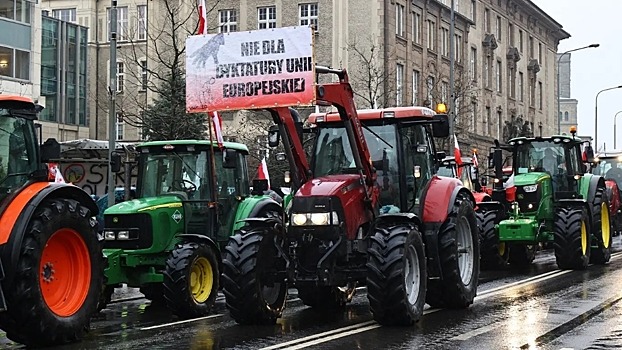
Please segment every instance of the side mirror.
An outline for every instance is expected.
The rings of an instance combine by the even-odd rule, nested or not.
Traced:
[[[439,151],[437,152],[436,153],[436,159],[437,161],[441,161],[446,158],[447,155],[446,154],[444,151]]]
[[[113,173],[117,173],[120,172],[122,163],[121,156],[119,153],[113,152],[111,156],[110,163],[111,170]]]
[[[433,118],[436,122],[432,124],[432,131],[434,137],[440,138],[444,138],[449,136],[449,117],[445,114],[438,114],[433,117]]]
[[[44,144],[40,145],[40,155],[42,163],[48,163],[52,160],[60,159],[61,152],[60,145],[55,138],[50,138],[45,141]]]
[[[277,147],[279,144],[279,137],[280,139],[279,129],[278,125],[273,125],[269,127],[268,136],[268,145],[271,147]]]
[[[282,152],[280,152],[275,155],[275,159],[278,161],[285,161],[286,159],[286,154]]]
[[[232,169],[236,168],[237,163],[236,160],[236,156],[237,152],[235,150],[231,149],[224,149],[223,152],[223,158],[222,160],[223,168],[228,169]]]
[[[488,158],[488,168],[490,169],[494,168],[494,152],[490,152]]]

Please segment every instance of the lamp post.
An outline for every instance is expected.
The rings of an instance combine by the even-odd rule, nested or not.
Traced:
[[[614,129],[613,127],[614,133],[614,150],[615,150],[617,145],[616,140],[616,129],[617,131],[616,123],[616,119],[618,115],[618,114],[622,113],[622,111],[619,111],[615,114],[614,119]]]
[[[612,87],[604,89],[600,91],[596,94],[595,101],[595,117],[594,132],[594,136],[595,152],[598,152],[598,126],[597,128],[598,120],[598,96],[603,92],[611,90],[616,89],[622,88],[622,84],[618,86]]]
[[[599,47],[599,44],[592,44],[587,46],[574,49],[564,52],[558,57],[557,64],[557,104],[558,134],[561,134],[561,116],[560,118],[561,111],[561,107],[560,100],[561,96],[560,85],[560,62],[562,57],[568,53],[589,48],[595,48]]]

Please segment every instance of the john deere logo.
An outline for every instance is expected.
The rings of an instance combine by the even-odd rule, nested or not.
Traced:
[[[176,210],[172,215],[172,219],[177,223],[179,223],[180,222],[182,218],[182,214],[178,211],[180,210]]]
[[[118,223],[119,220],[118,217],[113,217],[113,223]]]

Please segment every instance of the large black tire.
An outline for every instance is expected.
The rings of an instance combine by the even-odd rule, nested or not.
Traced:
[[[590,258],[590,241],[589,222],[586,209],[571,207],[566,208],[561,207],[557,208],[556,217],[554,225],[554,248],[557,264],[560,269],[576,269],[578,270],[587,268]]]
[[[611,258],[611,242],[612,223],[609,214],[609,202],[605,194],[605,188],[600,187],[596,190],[594,199],[592,203],[592,245],[590,255],[590,262],[597,264],[606,264]]]
[[[273,229],[261,223],[250,222],[230,238],[223,255],[223,289],[226,299],[226,305],[230,312],[232,318],[239,324],[274,324],[277,318],[281,317],[284,308],[287,291],[287,285],[283,276],[279,278],[277,272],[285,271],[285,261],[279,254],[275,246]]]
[[[508,246],[509,250],[509,262],[512,267],[519,268],[523,268],[527,267],[531,265],[535,258],[536,249],[534,245],[522,244],[511,244]]]
[[[422,315],[425,301],[427,274],[425,253],[421,235],[416,225],[408,223],[393,225],[377,225],[369,241],[367,269],[367,293],[374,320],[383,325],[410,325],[419,320]]]
[[[144,295],[146,299],[150,300],[152,304],[162,304],[166,303],[166,299],[164,297],[164,288],[162,283],[150,283],[140,287],[139,291]]]
[[[426,302],[433,307],[458,308],[465,308],[472,304],[476,295],[480,269],[479,265],[480,259],[478,230],[474,210],[470,200],[463,194],[459,194],[454,202],[452,210],[441,227],[438,234],[439,259],[441,264],[442,274],[442,279],[428,281],[428,289],[426,295]]]
[[[478,211],[476,214],[480,237],[480,266],[482,270],[491,270],[503,268],[507,265],[510,254],[507,244],[504,242],[500,242],[498,233],[495,227],[497,220],[497,211],[491,210],[486,211]]]
[[[163,283],[164,297],[167,307],[176,315],[183,319],[201,317],[209,314],[215,303],[219,287],[219,278],[220,274],[217,256],[210,246],[193,242],[180,242],[169,254],[166,264]]]
[[[13,269],[14,277],[9,287],[4,289],[8,310],[0,314],[0,326],[11,340],[33,347],[48,346],[73,342],[82,338],[89,328],[91,318],[96,311],[103,284],[103,258],[96,228],[96,224],[89,209],[75,200],[67,199],[48,199],[41,203],[35,212],[24,234],[17,265],[4,265],[5,270]],[[84,258],[89,259],[90,269],[79,262],[77,256],[81,254],[76,250],[60,257],[53,254],[52,247],[56,245],[56,252],[64,251],[58,243],[65,247],[79,245]],[[63,288],[54,282],[61,282],[70,280],[71,288],[59,294],[66,297],[53,302],[50,296],[46,301],[46,293],[54,292],[54,288]],[[80,291],[80,297],[73,299],[73,293]],[[71,299],[79,301],[70,308]],[[66,261],[65,268],[61,269],[62,263],[58,259]],[[86,274],[90,274],[90,279],[81,279]],[[62,270],[69,273],[65,275],[60,275]]]
[[[343,287],[323,286],[301,286],[297,287],[299,297],[305,305],[318,309],[324,310],[339,309],[345,307],[345,305],[351,301],[356,291],[355,284],[351,284]]]

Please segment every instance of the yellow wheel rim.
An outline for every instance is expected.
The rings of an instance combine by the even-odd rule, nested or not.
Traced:
[[[601,206],[601,230],[603,246],[605,248],[609,248],[610,242],[610,224],[608,208],[606,204],[607,203],[602,203]]]
[[[498,245],[498,252],[499,256],[503,257],[505,254],[506,248],[506,244],[504,242],[500,242]]]
[[[212,290],[214,281],[213,270],[209,260],[204,257],[198,257],[193,262],[190,273],[190,289],[195,302],[200,303],[204,303],[210,297]]]
[[[587,241],[588,241],[586,225],[585,226],[585,221],[582,221],[581,226],[581,238],[582,254],[585,255],[586,255],[587,249]]]

